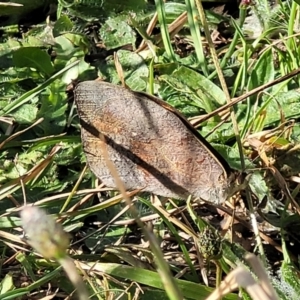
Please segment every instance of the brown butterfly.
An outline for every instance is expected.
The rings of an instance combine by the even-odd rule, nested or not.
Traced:
[[[141,189],[160,196],[185,199],[190,195],[215,203],[221,203],[228,197],[233,179],[233,173],[226,162],[202,136],[193,127],[183,115],[165,102],[155,97],[144,93],[131,91],[125,88],[104,82],[96,81],[86,81],[78,84],[75,90],[75,100],[81,124],[81,135],[84,149],[90,169],[108,187],[116,188],[114,180],[110,173],[103,156],[100,144],[99,133],[104,135],[110,160],[114,163],[117,171],[127,190]]]

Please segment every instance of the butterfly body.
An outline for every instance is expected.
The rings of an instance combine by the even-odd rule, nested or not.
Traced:
[[[228,195],[231,181],[230,169],[227,164],[179,112],[158,98],[142,93],[132,91],[106,82],[88,81],[79,84],[75,91],[75,100],[81,124],[81,135],[84,149],[89,166],[95,175],[99,178],[109,187],[116,187],[114,180],[103,156],[99,134],[104,134],[110,162],[111,160],[127,190],[142,189],[148,192],[167,197],[186,199],[190,195],[216,203],[223,202]]]

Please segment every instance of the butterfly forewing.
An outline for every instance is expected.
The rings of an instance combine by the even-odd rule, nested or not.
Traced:
[[[128,190],[139,189],[166,197],[181,198],[186,198],[190,195],[214,202],[223,202],[227,196],[230,180],[229,168],[216,151],[195,131],[187,120],[179,113],[161,100],[143,93],[134,92],[124,88],[103,82],[87,81],[79,84],[75,91],[75,99],[82,128],[81,133],[83,145],[89,166],[94,173],[98,177],[109,187],[116,187],[102,154],[100,145],[99,132],[105,136],[110,160],[114,163],[120,177]]]

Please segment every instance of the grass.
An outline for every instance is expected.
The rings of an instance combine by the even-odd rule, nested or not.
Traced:
[[[0,3],[0,27],[2,34],[0,38],[0,185],[0,246],[1,252],[0,299],[42,299],[47,296],[59,298],[76,297],[75,286],[81,299],[111,299],[184,299],[238,299],[238,295],[244,299],[296,299],[300,291],[298,254],[299,244],[299,123],[300,102],[299,97],[299,6],[297,2],[284,1],[273,7],[267,1],[245,2],[227,14],[204,9],[206,5],[199,0],[146,2],[139,0],[114,3],[107,1],[41,1],[40,7],[29,7],[24,0],[21,7]],[[78,81],[93,80],[98,77],[118,85],[122,79],[129,88],[157,95],[182,112],[248,185],[231,199],[222,204],[205,203],[191,198],[182,200],[166,199],[138,191],[126,192],[120,179],[117,192],[106,187],[89,170],[82,147],[79,120],[73,98],[73,89]],[[25,203],[41,208],[41,217],[34,223],[35,210],[27,223],[19,215]],[[54,229],[53,217],[62,225],[64,231]],[[113,177],[118,181],[118,174],[108,160]],[[32,19],[26,21],[27,9],[32,9]],[[21,236],[23,226],[28,240]],[[234,20],[229,14],[239,15]],[[47,247],[39,247],[44,241]],[[43,15],[42,20],[34,16]]]

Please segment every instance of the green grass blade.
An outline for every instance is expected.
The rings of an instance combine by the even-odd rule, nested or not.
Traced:
[[[171,44],[170,36],[168,31],[168,27],[166,19],[166,15],[165,11],[164,2],[161,0],[155,0],[156,8],[158,16],[158,20],[160,24],[161,33],[163,42],[167,55],[171,61],[176,61],[175,54]]]
[[[89,263],[89,267],[93,267],[94,270],[106,273],[110,275],[129,280],[145,285],[159,289],[164,289],[163,283],[159,274],[153,271],[133,267],[119,264],[111,263],[96,263],[92,262],[94,263]],[[183,294],[184,298],[195,299],[205,299],[214,289],[203,285],[186,281],[185,280],[175,279],[175,283],[181,290]],[[233,300],[238,299],[238,295],[230,294],[222,298],[225,300]]]
[[[200,33],[200,29],[198,24],[196,21],[198,18],[196,7],[194,0],[187,0],[185,1],[187,8],[187,13],[190,30],[192,36],[196,54],[197,58],[197,59],[204,74],[206,77],[208,74],[208,70],[206,61],[207,61],[204,54],[201,36]]]

